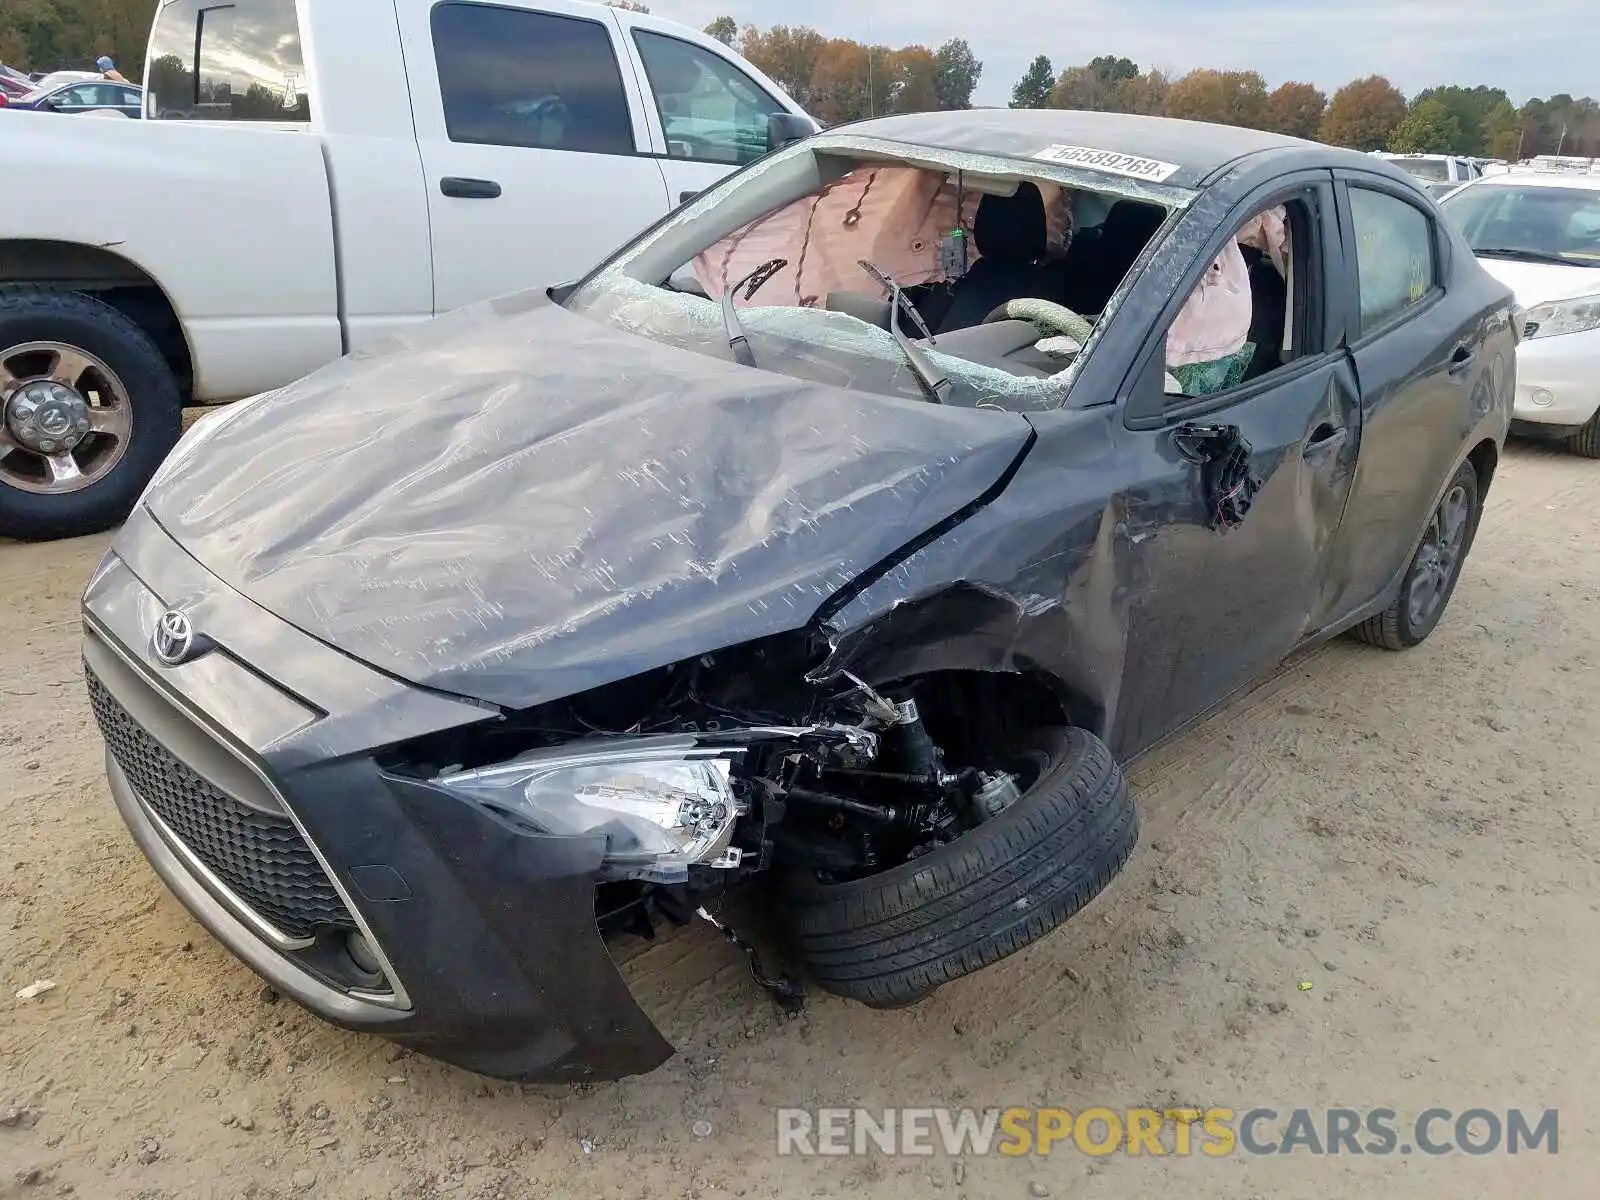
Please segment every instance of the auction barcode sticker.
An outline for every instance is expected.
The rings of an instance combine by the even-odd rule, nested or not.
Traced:
[[[1165,181],[1180,169],[1179,165],[1143,157],[1090,148],[1061,145],[1051,145],[1032,156],[1037,160],[1082,167],[1159,183]]]

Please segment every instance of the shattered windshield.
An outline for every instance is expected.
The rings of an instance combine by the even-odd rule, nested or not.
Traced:
[[[939,152],[865,139],[820,138],[762,161],[711,195],[683,207],[562,300],[571,311],[657,341],[769,371],[842,388],[966,406],[1031,411],[1059,406],[1124,278],[1186,191],[1039,162]]]

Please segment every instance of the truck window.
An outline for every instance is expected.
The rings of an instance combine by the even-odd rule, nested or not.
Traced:
[[[629,105],[607,27],[597,21],[473,3],[446,2],[432,9],[432,33],[448,137],[459,142],[607,154],[632,154],[636,150]]]
[[[767,150],[767,117],[787,110],[744,73],[720,55],[680,39],[638,29],[634,34],[662,123],[669,156],[741,165],[763,156]]]
[[[172,0],[158,11],[152,30],[146,73],[146,117],[162,120],[309,122],[311,113],[295,0],[233,0],[224,4],[208,0]]]

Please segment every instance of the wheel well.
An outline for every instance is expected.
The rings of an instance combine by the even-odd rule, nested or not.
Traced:
[[[1497,465],[1497,450],[1493,441],[1486,439],[1475,446],[1468,456],[1468,460],[1473,466],[1478,478],[1480,502],[1486,497]]]
[[[932,736],[959,761],[982,761],[998,746],[1012,744],[1016,735],[1030,730],[1075,725],[1093,729],[1098,722],[1093,706],[1062,693],[1052,682],[1029,674],[975,670],[943,670],[915,676],[888,690],[892,694],[903,693],[914,697]]]
[[[153,277],[129,260],[105,248],[48,240],[0,240],[0,286],[19,284],[85,293],[121,312],[150,336],[176,377],[185,405],[190,403],[193,381],[193,362],[180,319],[170,299]]]

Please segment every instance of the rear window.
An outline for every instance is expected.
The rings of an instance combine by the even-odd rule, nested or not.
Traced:
[[[174,0],[161,8],[153,26],[146,70],[146,116],[152,119],[184,119],[224,121],[309,122],[311,113],[295,0],[238,0],[220,5],[210,0]]]
[[[601,154],[632,154],[636,150],[631,115],[609,29],[596,20],[470,3],[451,2],[438,4],[432,11],[432,32],[447,130],[450,141]]]
[[[1443,182],[1449,180],[1449,165],[1447,161],[1435,159],[1402,159],[1394,161],[1397,166],[1414,177],[1425,181]]]

